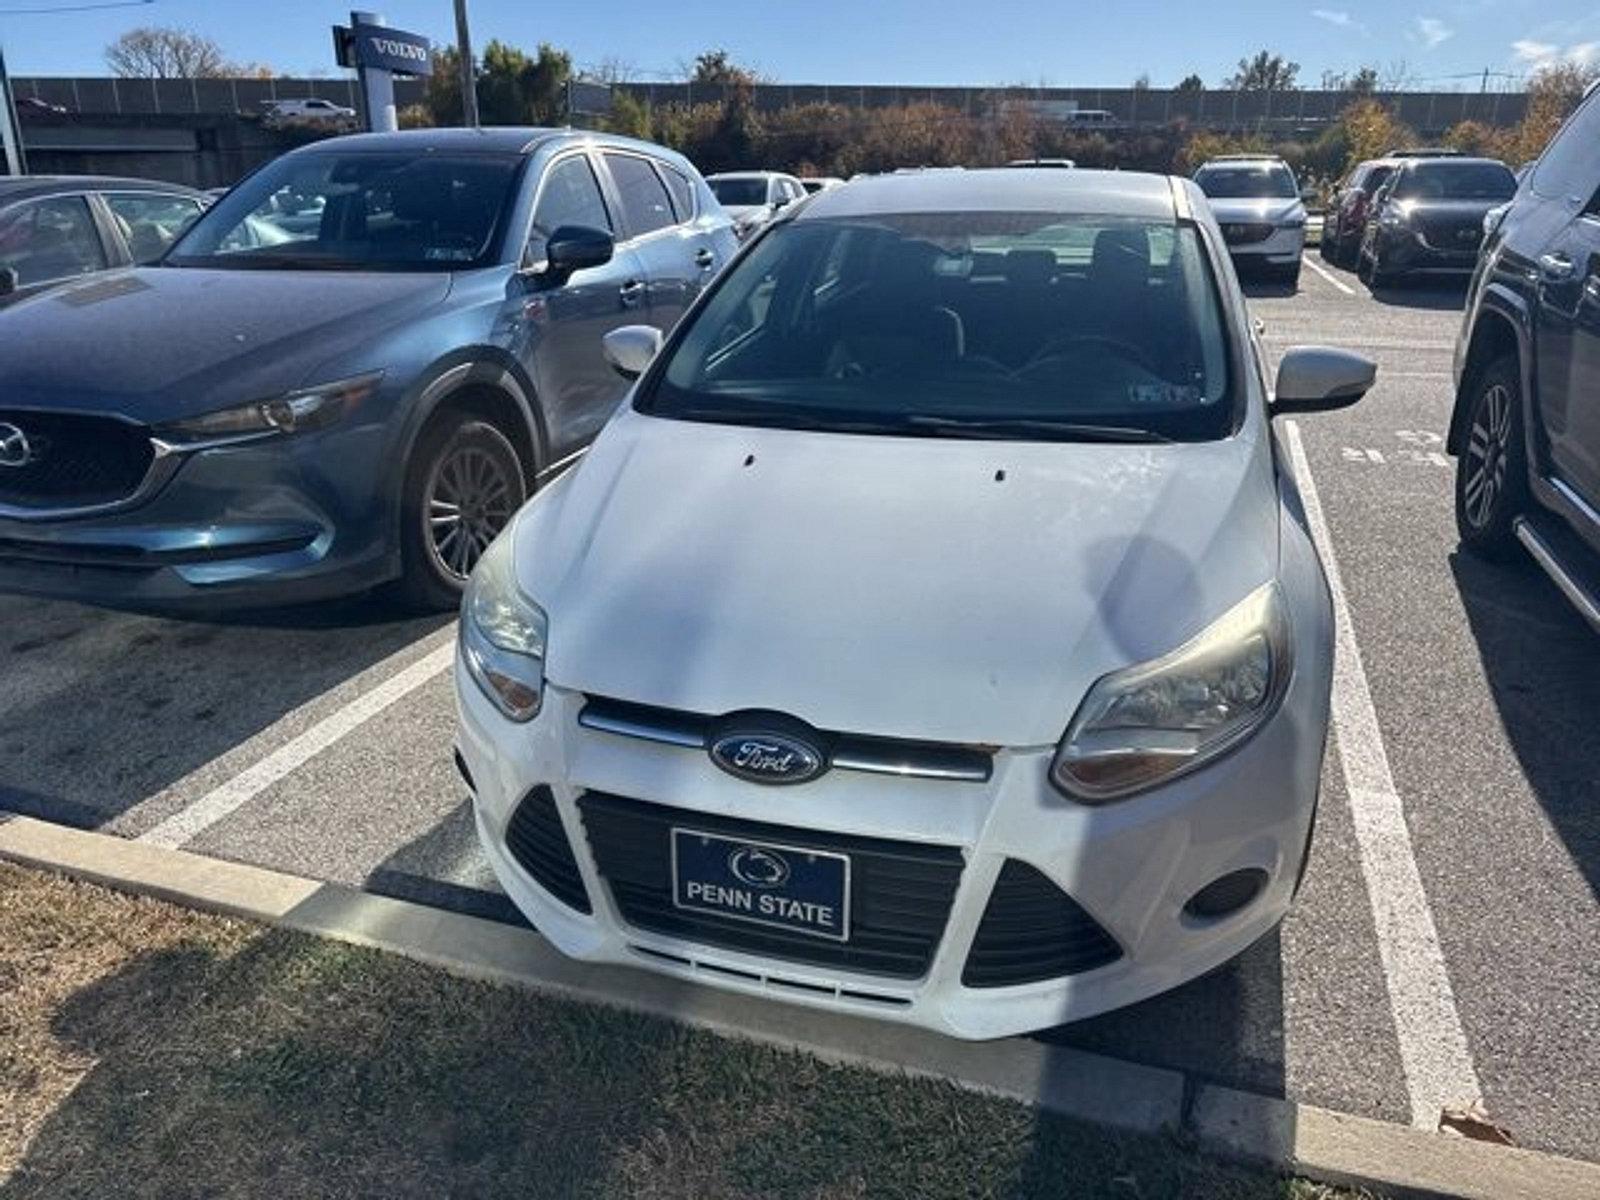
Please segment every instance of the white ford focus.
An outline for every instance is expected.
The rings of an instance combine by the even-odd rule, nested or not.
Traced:
[[[756,237],[665,342],[647,326],[609,334],[607,356],[638,384],[581,464],[536,496],[481,559],[463,604],[456,673],[459,756],[488,858],[509,895],[554,944],[577,958],[646,967],[722,987],[984,1038],[1049,1026],[1130,1003],[1194,978],[1242,951],[1285,916],[1306,861],[1328,716],[1333,636],[1328,588],[1268,421],[1273,412],[1342,407],[1372,386],[1373,365],[1339,350],[1290,350],[1271,396],[1223,241],[1200,193],[1187,181],[1123,173],[999,170],[887,176],[824,192]]]

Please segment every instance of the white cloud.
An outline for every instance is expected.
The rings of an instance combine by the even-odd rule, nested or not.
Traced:
[[[1600,41],[1591,41],[1572,44],[1564,48],[1556,43],[1526,38],[1512,42],[1513,62],[1532,71],[1566,62],[1582,66],[1590,66],[1600,63]]]
[[[1512,43],[1513,56],[1516,62],[1529,65],[1541,64],[1550,61],[1558,55],[1560,47],[1552,43],[1542,42],[1530,39],[1520,39]]]
[[[1436,17],[1418,16],[1415,20],[1415,37],[1430,51],[1453,36],[1455,31],[1442,20]]]
[[[1353,27],[1355,23],[1350,13],[1342,10],[1332,10],[1319,8],[1311,10],[1311,15],[1317,19],[1336,26],[1348,28]]]

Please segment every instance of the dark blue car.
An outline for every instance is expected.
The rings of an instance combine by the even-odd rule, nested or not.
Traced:
[[[729,221],[690,162],[662,147],[567,129],[421,130],[331,139],[287,154],[248,178],[205,214],[156,266],[107,273],[24,300],[0,313],[0,589],[122,606],[209,609],[316,599],[394,581],[419,606],[451,606],[479,554],[531,491],[588,445],[627,386],[602,358],[602,335],[626,323],[670,327],[737,247]]]

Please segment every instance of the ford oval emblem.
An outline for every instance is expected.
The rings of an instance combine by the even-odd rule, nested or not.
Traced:
[[[716,738],[710,746],[710,757],[717,766],[736,777],[755,783],[777,785],[802,783],[815,778],[827,768],[823,754],[818,747],[793,734],[764,731],[729,731]]]

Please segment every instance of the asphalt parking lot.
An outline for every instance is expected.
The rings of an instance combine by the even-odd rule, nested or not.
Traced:
[[[1413,286],[1372,296],[1351,274],[1308,262],[1299,290],[1251,289],[1272,352],[1302,341],[1369,352],[1381,366],[1377,388],[1353,410],[1279,424],[1286,454],[1304,465],[1308,515],[1337,568],[1345,632],[1314,858],[1298,906],[1279,933],[1224,970],[1152,1002],[1047,1034],[1047,1038],[1344,1111],[1422,1125],[1475,1099],[1520,1145],[1600,1160],[1600,742],[1600,643],[1533,566],[1491,567],[1458,555],[1451,512],[1452,463],[1441,448],[1452,402],[1451,357],[1462,290]],[[0,808],[513,920],[477,851],[464,789],[451,766],[450,620],[406,618],[370,600],[262,619],[183,622],[0,596]]]

